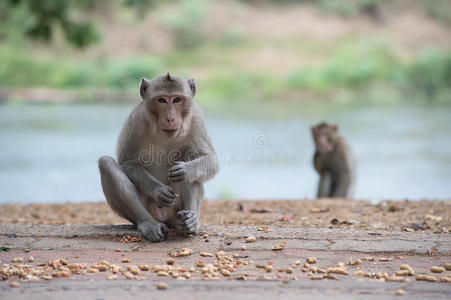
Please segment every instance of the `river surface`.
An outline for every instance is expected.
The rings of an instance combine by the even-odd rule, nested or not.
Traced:
[[[376,202],[383,199],[451,199],[451,106],[417,104],[355,105],[302,103],[293,106],[288,112],[277,113],[277,105],[259,115],[233,112],[209,107],[206,112],[208,128],[217,151],[220,164],[220,172],[214,179],[206,184],[206,198],[211,199],[297,199],[314,197],[318,178],[312,167],[313,144],[310,134],[310,126],[322,120],[327,120],[339,124],[340,130],[349,142],[355,153],[358,163],[358,175],[355,197]],[[100,184],[96,160],[102,155],[115,155],[116,140],[121,127],[133,104],[30,104],[13,102],[0,105],[0,204],[17,202],[22,203],[46,203],[100,201],[104,199]]]

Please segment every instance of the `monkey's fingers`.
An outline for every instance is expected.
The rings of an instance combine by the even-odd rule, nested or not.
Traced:
[[[185,171],[182,167],[181,169],[173,170],[170,171],[169,176],[170,177],[178,176],[184,174],[185,172]]]
[[[169,177],[169,181],[170,180],[175,183],[178,182],[184,182],[185,180],[185,176],[183,175],[175,177]]]
[[[167,225],[162,223],[160,226],[162,232],[164,236],[165,237],[166,237],[170,230]]]
[[[184,226],[184,229],[186,233],[194,233],[198,227],[198,223],[196,219],[193,220],[195,221],[189,224]]]
[[[184,222],[184,226],[187,227],[188,227],[197,222],[196,218],[194,217],[190,218],[187,218]]]
[[[186,214],[188,212],[185,210],[181,210],[177,212],[177,218],[180,220],[182,220]]]
[[[197,218],[193,215],[195,214],[190,214],[180,217],[180,220],[185,223],[187,222],[191,222],[188,220],[195,219]]]
[[[172,188],[168,187],[167,186],[165,190],[164,188],[164,193],[170,195],[175,196],[175,194]]]
[[[195,215],[193,214],[195,213],[191,210],[181,210],[177,212],[177,214],[178,218],[183,219],[185,219],[187,217]]]
[[[158,230],[158,234],[159,240],[157,241],[164,241],[165,237],[164,233],[160,230],[162,229]]]
[[[163,192],[162,191],[162,195],[166,196],[166,197],[171,199],[175,199],[175,194],[172,190],[168,190]]]
[[[178,164],[174,165],[174,166],[170,168],[170,172],[173,172],[178,170],[183,169],[183,165],[181,164]]]
[[[160,203],[161,204],[167,206],[173,206],[175,202],[175,200],[173,196],[170,197],[165,195],[160,195],[160,197],[158,199]]]

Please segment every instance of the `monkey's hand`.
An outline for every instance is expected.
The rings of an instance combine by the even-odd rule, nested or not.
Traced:
[[[197,218],[192,210],[182,210],[178,212],[177,211],[177,216],[180,227],[182,228],[185,233],[191,234],[197,232],[199,225],[198,219]]]
[[[147,221],[145,221],[137,226],[137,228],[142,234],[146,239],[152,242],[160,242],[165,240],[169,231],[169,229],[165,224],[161,223],[154,223]]]
[[[163,185],[161,185],[154,190],[154,194],[153,197],[156,201],[159,206],[173,206],[175,202],[175,198],[176,198],[174,191],[170,187]]]
[[[169,180],[173,182],[185,182],[189,180],[189,176],[188,167],[186,162],[176,162],[174,166],[170,168],[169,173]]]

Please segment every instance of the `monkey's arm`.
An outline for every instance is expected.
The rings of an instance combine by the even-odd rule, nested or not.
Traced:
[[[183,162],[178,162],[169,170],[169,179],[174,182],[197,182],[202,183],[214,177],[217,173],[219,169],[216,154],[211,141],[210,137],[209,137],[203,120],[198,120],[196,126],[195,134],[193,136],[193,141],[189,150],[186,154]]]
[[[320,154],[317,150],[314,155],[313,162],[315,170],[320,174],[322,173],[322,168],[321,163]]]
[[[331,197],[346,197],[348,193],[351,183],[352,177],[350,172],[346,171],[341,173],[337,176],[336,182],[334,185],[334,189],[333,189]]]
[[[355,167],[354,162],[354,157],[350,148],[343,138],[340,138],[337,142],[336,146],[338,150],[333,169],[334,171],[334,179],[333,186],[332,197],[346,197],[350,196],[350,192],[351,188],[354,178],[353,176]]]
[[[159,205],[166,206],[172,206],[175,201],[175,194],[171,188],[165,185],[159,181],[146,170],[139,162],[129,161],[124,161],[121,166],[124,172],[135,185],[137,189],[143,192],[150,197],[156,201]]]
[[[320,175],[320,178],[318,186],[317,194],[317,198],[326,198],[331,196],[332,184],[332,177],[330,172],[324,172],[324,173]]]

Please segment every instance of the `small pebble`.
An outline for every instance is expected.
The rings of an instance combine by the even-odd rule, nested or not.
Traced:
[[[14,263],[20,263],[24,262],[24,259],[21,257],[15,257],[17,258],[13,258],[12,261]]]
[[[99,269],[95,268],[90,268],[86,271],[89,273],[98,273],[99,271]]]
[[[399,289],[396,291],[396,295],[402,296],[406,294],[405,290],[401,289]]]
[[[34,262],[34,260],[35,260],[33,256],[29,256],[28,261],[30,262]]]
[[[251,237],[247,237],[245,240],[246,243],[251,243],[256,242],[256,237],[254,236],[249,236]]]
[[[415,273],[413,269],[408,265],[406,264],[404,264],[400,266],[400,270],[406,270],[408,271],[408,275],[413,276],[415,275]]]
[[[101,265],[97,265],[96,267],[99,271],[104,272],[108,270],[108,266],[107,266],[103,264],[99,264]]]
[[[164,282],[158,282],[157,285],[157,289],[162,290],[166,290],[168,289],[168,285]]]
[[[445,271],[445,268],[437,266],[431,266],[430,269],[431,272],[434,273],[441,273]]]
[[[315,264],[317,261],[318,260],[314,257],[311,257],[307,258],[306,262],[310,264]]]
[[[130,263],[130,259],[128,258],[123,258],[122,261],[122,263]]]
[[[333,273],[338,274],[347,275],[349,274],[347,270],[345,268],[341,267],[331,267],[327,268],[327,270],[328,273]]]
[[[20,282],[15,281],[11,281],[13,282],[10,282],[9,286],[15,288],[20,287]]]
[[[423,274],[418,274],[415,276],[416,280],[423,281],[436,282],[437,280],[435,276]]]
[[[401,270],[396,272],[396,276],[408,276],[410,274],[408,270]]]
[[[167,257],[166,262],[168,265],[173,265],[175,262],[176,261],[172,258],[168,258]]]

